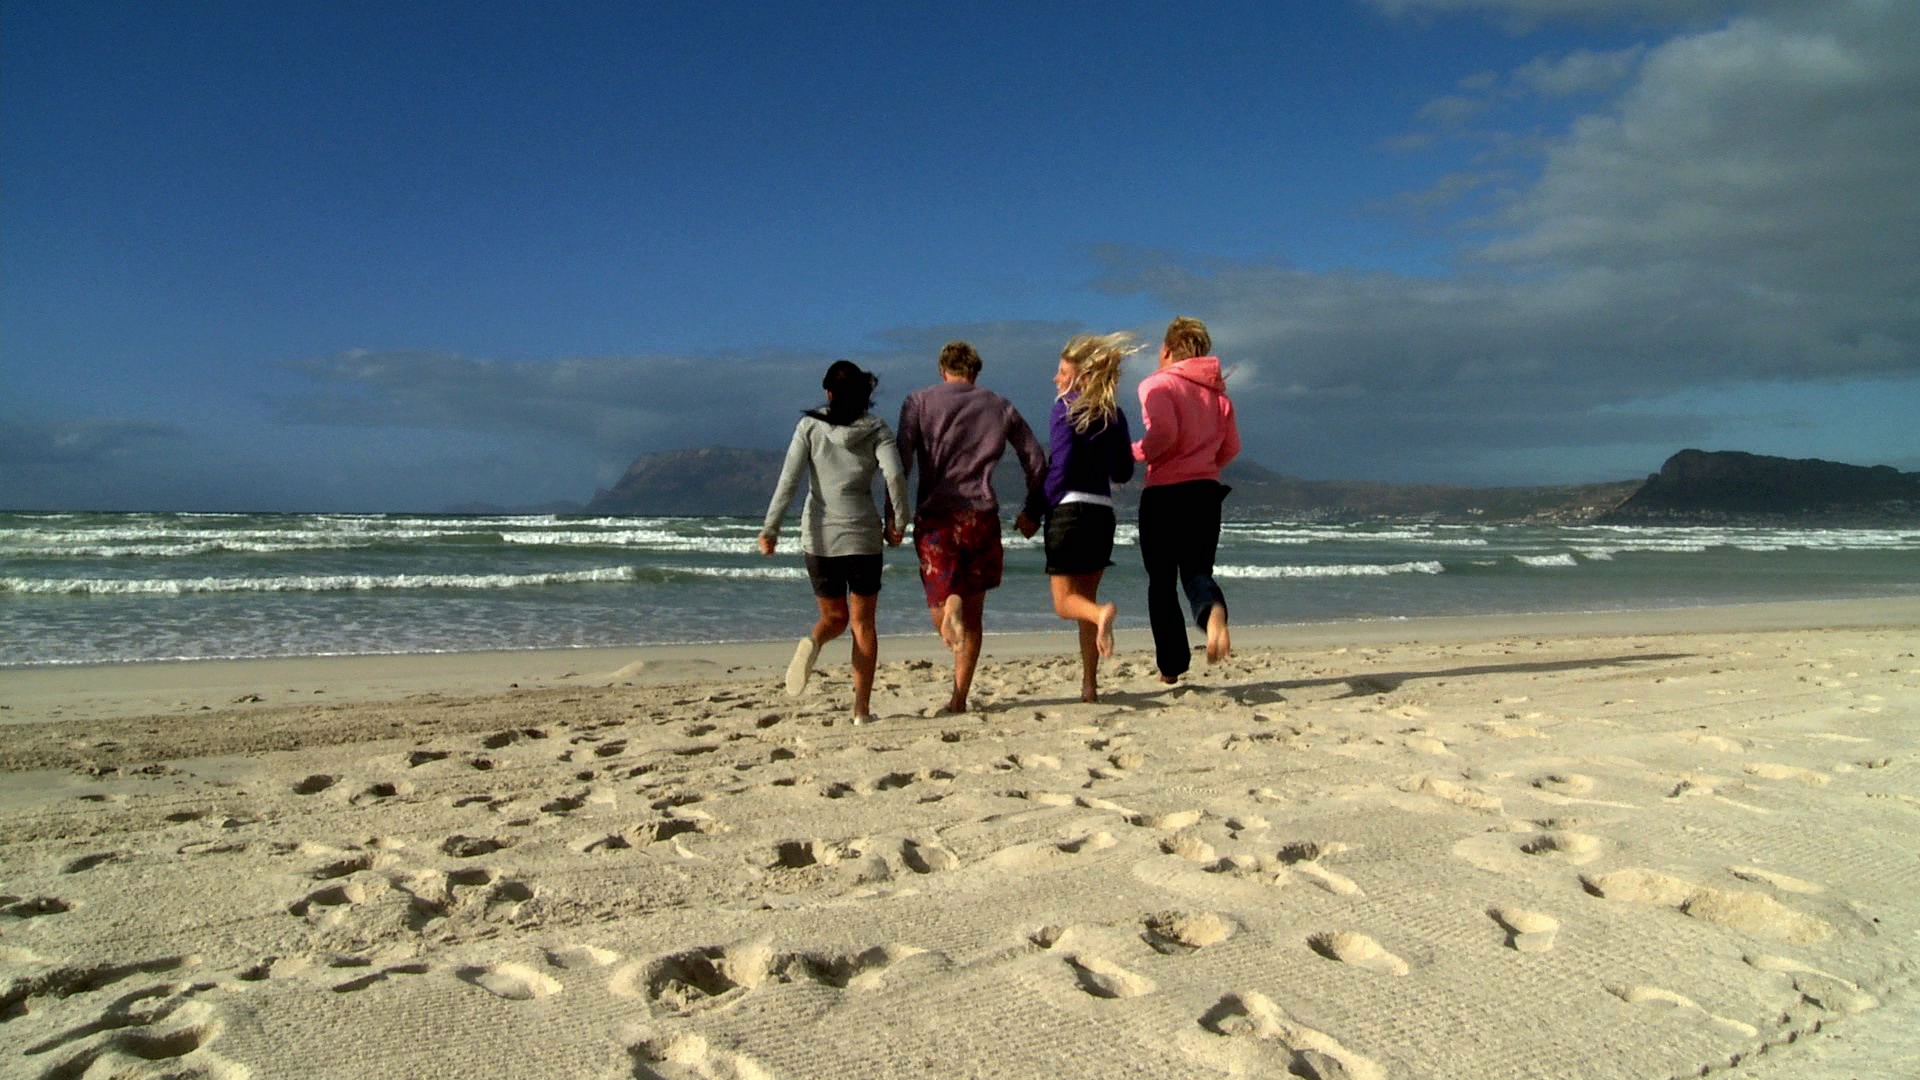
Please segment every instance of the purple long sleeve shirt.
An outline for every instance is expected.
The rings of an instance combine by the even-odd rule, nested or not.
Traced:
[[[1076,431],[1068,412],[1071,398],[1056,398],[1049,417],[1050,461],[1045,487],[1048,507],[1057,506],[1068,493],[1074,491],[1111,498],[1111,484],[1129,482],[1135,471],[1128,426],[1124,414],[1117,410],[1107,422],[1091,424],[1086,432]]]
[[[910,476],[917,473],[916,517],[937,517],[961,510],[998,510],[998,501],[992,486],[993,470],[1006,449],[1013,448],[1021,463],[1028,490],[1022,511],[1037,521],[1045,511],[1046,455],[1031,429],[1009,400],[969,382],[944,382],[910,393],[903,402],[896,438],[902,462]]]

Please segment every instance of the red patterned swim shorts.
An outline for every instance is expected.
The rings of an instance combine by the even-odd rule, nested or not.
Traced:
[[[943,516],[915,518],[914,539],[923,587],[930,607],[943,605],[949,595],[965,596],[983,593],[1001,585],[1004,559],[999,515],[992,510],[960,510]]]

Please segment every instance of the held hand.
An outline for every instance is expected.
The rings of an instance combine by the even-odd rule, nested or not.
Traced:
[[[757,544],[761,556],[770,556],[774,553],[776,545],[776,538],[769,534],[761,534],[758,538]]]
[[[1031,539],[1038,531],[1040,524],[1023,511],[1015,518],[1015,527],[1024,538]]]
[[[900,546],[904,539],[904,532],[897,527],[889,525],[885,528],[883,533],[886,543],[890,546],[896,547]]]

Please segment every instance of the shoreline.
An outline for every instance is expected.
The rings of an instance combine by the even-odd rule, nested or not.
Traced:
[[[0,726],[76,720],[120,720],[148,716],[176,716],[237,707],[306,704],[354,704],[393,701],[426,694],[484,696],[555,687],[620,684],[646,687],[691,680],[748,681],[784,672],[794,638],[739,642],[406,654],[382,654],[131,662],[0,668]],[[1920,597],[1887,597],[1608,611],[1439,616],[1250,625],[1233,629],[1236,648],[1280,649],[1475,641],[1510,636],[1575,637],[1896,626],[1920,626]],[[1072,630],[988,633],[982,661],[1073,654]],[[949,656],[934,634],[882,636],[881,662],[930,661],[939,669]],[[1151,635],[1141,628],[1117,632],[1118,659],[1144,659],[1151,653]],[[823,666],[845,648],[844,638],[823,649]]]

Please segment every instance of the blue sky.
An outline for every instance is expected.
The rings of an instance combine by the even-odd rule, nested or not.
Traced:
[[[1191,4],[59,3],[16,0],[0,17],[0,508],[431,509],[462,501],[583,500],[643,451],[702,445],[781,447],[829,361],[844,355],[880,372],[882,414],[931,378],[939,344],[963,336],[982,348],[986,383],[1042,415],[1059,347],[1072,332],[1130,329],[1152,338],[1178,312],[1208,319],[1232,378],[1252,460],[1306,478],[1513,484],[1632,478],[1688,445],[1920,467],[1920,5],[1898,0],[1310,0],[1287,4]]]

